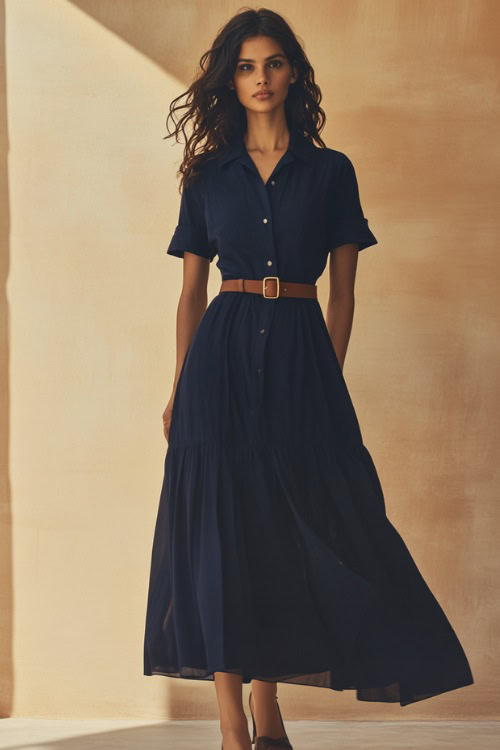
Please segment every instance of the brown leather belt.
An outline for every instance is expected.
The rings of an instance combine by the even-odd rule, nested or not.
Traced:
[[[268,276],[261,279],[226,279],[221,282],[220,292],[227,291],[249,292],[261,294],[265,299],[275,299],[279,297],[298,297],[317,298],[317,288],[316,284],[303,283],[299,282],[288,282],[281,280],[276,276]]]

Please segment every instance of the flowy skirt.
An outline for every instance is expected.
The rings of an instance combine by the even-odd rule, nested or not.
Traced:
[[[181,370],[174,401],[152,549],[144,641],[144,674],[213,681],[215,671],[238,673],[246,684],[255,679],[355,691],[359,701],[399,702],[402,706],[473,683],[471,671],[462,647],[448,619],[420,573],[403,539],[388,519],[381,485],[371,456],[363,441],[356,414],[317,299],[281,298],[271,301],[250,293],[222,292],[211,301],[192,339]]]

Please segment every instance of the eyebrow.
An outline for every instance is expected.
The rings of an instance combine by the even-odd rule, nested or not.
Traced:
[[[276,53],[265,58],[265,61],[269,60],[273,58],[279,57],[286,58],[284,57],[286,56],[281,53]],[[236,61],[239,62],[257,62],[253,59],[247,58],[240,58]]]

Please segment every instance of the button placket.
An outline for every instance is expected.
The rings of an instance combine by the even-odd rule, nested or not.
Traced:
[[[266,373],[265,362],[265,357],[268,335],[274,313],[273,300],[261,298],[259,302],[259,314],[257,320],[254,351],[255,355],[254,366],[254,373],[257,405],[256,416],[260,417]],[[273,229],[273,209],[269,193],[269,186],[264,185],[259,174],[258,179],[263,202],[266,207],[262,220],[264,233],[269,233],[266,239],[264,234],[263,247],[265,265],[262,274],[258,277],[262,278],[270,273],[278,275]]]
[[[264,184],[255,164],[248,154],[244,155],[244,164],[254,173],[258,192],[262,200],[258,203],[266,207],[261,215],[262,235],[263,271],[256,278],[262,278],[267,275],[279,275],[274,240],[273,222],[274,216],[269,190],[276,186],[276,174],[283,166],[295,158],[288,152],[280,161],[272,175],[273,179]],[[258,302],[258,314],[253,352],[254,356],[253,365],[254,390],[255,400],[251,405],[249,411],[250,418],[257,424],[261,414],[261,408],[263,397],[266,372],[265,365],[265,355],[268,337],[275,310],[276,300],[261,298]],[[273,201],[277,198],[278,194],[273,192]]]

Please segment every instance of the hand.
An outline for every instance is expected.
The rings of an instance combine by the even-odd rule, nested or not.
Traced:
[[[174,398],[175,393],[172,394],[162,416],[163,422],[163,429],[166,440],[168,441],[169,432],[172,413],[173,404]]]

